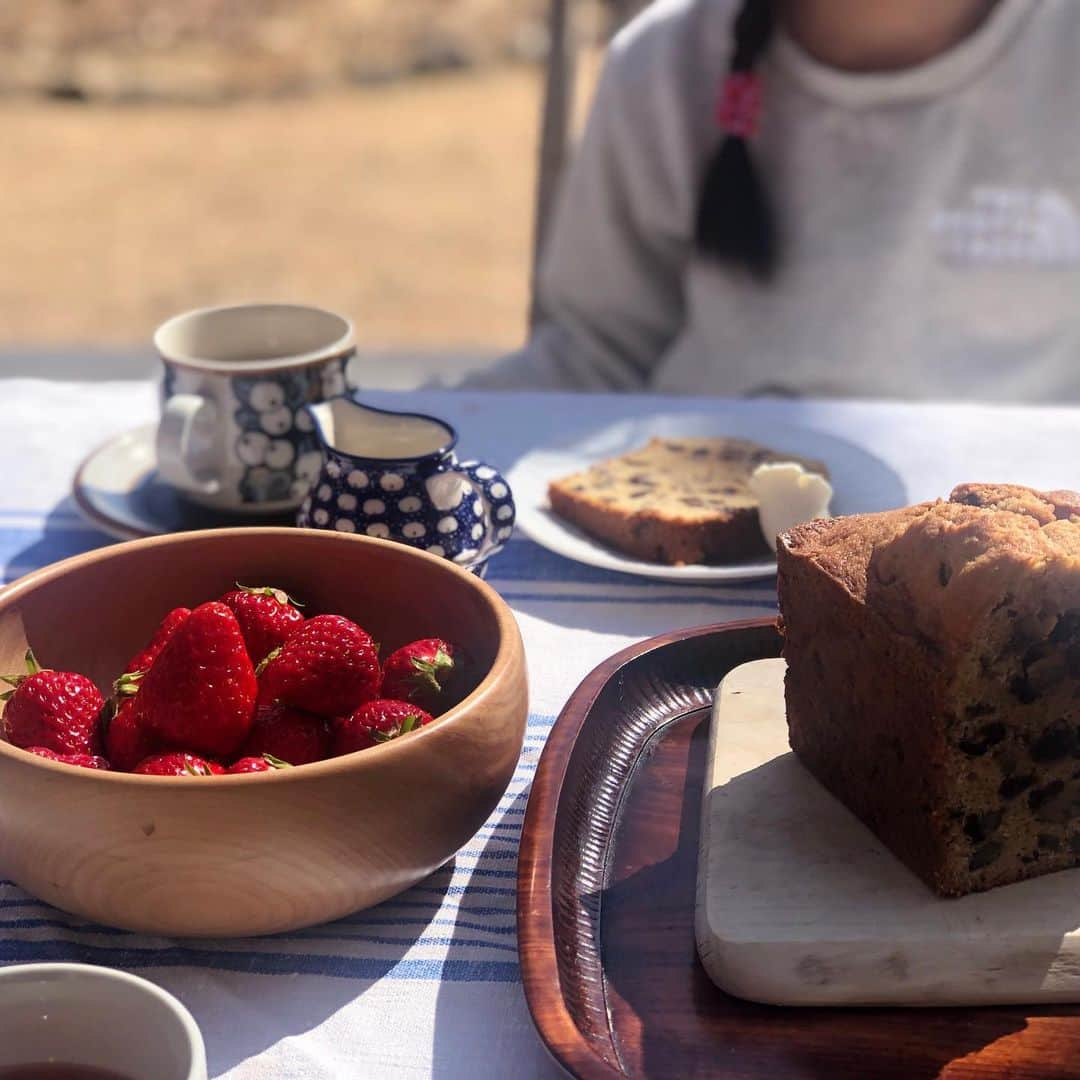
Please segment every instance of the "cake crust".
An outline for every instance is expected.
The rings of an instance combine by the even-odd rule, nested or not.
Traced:
[[[1072,492],[1041,492],[1009,485],[964,484],[948,499],[883,513],[807,523],[783,535],[778,551],[780,599],[788,670],[786,693],[791,746],[809,770],[917,874],[942,895],[957,895],[1080,864],[1080,496]]]

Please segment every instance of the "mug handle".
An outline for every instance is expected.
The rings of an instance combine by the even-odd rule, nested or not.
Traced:
[[[221,491],[221,480],[215,477],[205,478],[197,476],[188,464],[194,428],[198,424],[212,426],[217,422],[217,408],[214,402],[197,394],[182,393],[171,396],[164,404],[156,440],[158,472],[164,480],[180,489],[206,495],[215,495]]]
[[[512,533],[516,516],[515,504],[509,486],[503,476],[493,467],[481,461],[456,462],[457,469],[464,473],[482,494],[484,508],[483,519],[485,527],[485,535],[480,558],[485,559],[499,552]]]

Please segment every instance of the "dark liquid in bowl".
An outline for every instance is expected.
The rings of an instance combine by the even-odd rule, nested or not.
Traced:
[[[53,1063],[8,1066],[0,1066],[0,1080],[130,1080],[132,1079],[112,1070],[103,1069],[75,1064]]]

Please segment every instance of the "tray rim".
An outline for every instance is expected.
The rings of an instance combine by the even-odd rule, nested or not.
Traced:
[[[517,881],[517,928],[520,970],[526,999],[535,1028],[549,1052],[562,1067],[581,1080],[612,1080],[626,1077],[594,1051],[570,1015],[562,993],[556,953],[551,872],[556,819],[571,755],[591,708],[605,685],[627,664],[647,654],[695,638],[726,632],[763,629],[778,624],[776,615],[749,619],[733,620],[677,630],[639,641],[617,652],[588,673],[568,699],[552,727],[536,769],[525,814],[519,850]]]

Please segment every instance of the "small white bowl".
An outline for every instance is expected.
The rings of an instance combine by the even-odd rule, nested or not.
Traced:
[[[200,1031],[188,1010],[174,997],[147,980],[116,970],[92,965],[61,963],[44,963],[0,967],[0,1067],[61,1063],[110,1070],[135,1080],[207,1080],[206,1054]]]

